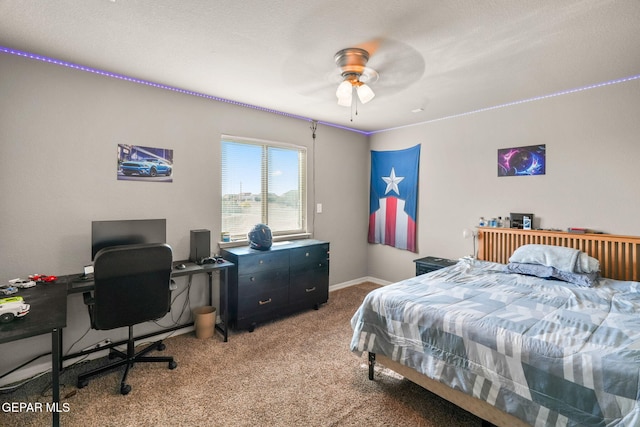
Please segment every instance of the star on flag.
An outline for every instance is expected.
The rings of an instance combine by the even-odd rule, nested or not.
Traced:
[[[385,195],[391,191],[393,191],[400,196],[398,185],[405,177],[397,177],[395,174],[395,169],[393,166],[391,169],[390,176],[386,177],[381,177],[383,181],[387,184],[385,191]]]

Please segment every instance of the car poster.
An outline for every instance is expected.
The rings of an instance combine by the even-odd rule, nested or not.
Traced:
[[[173,149],[156,148],[133,145],[118,144],[117,157],[118,155],[117,180],[149,181],[156,182],[173,182]]]

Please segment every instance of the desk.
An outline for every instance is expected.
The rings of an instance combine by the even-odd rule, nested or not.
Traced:
[[[25,316],[4,324],[0,324],[0,344],[14,341],[51,332],[52,348],[52,391],[53,395],[52,416],[52,426],[58,427],[60,422],[60,384],[59,379],[63,361],[125,343],[126,341],[113,343],[109,346],[62,356],[62,329],[66,327],[67,305],[67,295],[91,290],[94,283],[90,280],[79,280],[80,274],[57,277],[57,282],[45,284],[39,283],[34,287],[20,290],[17,295],[22,296],[26,303],[30,304],[30,312]],[[212,305],[213,272],[217,270],[224,274],[220,286],[220,297],[222,325],[215,324],[215,329],[223,335],[224,342],[228,342],[228,268],[235,264],[225,261],[221,263],[199,265],[186,261],[175,261],[171,278],[188,276],[190,281],[192,275],[208,273],[209,279],[209,304]],[[143,339],[170,331],[184,328],[194,324],[188,323],[161,330],[135,339]],[[185,264],[186,269],[176,269],[175,265]]]
[[[174,261],[171,276],[172,278],[189,276],[189,282],[194,275],[207,273],[209,277],[209,296],[208,301],[209,305],[213,305],[213,271],[220,271],[222,274],[219,293],[220,308],[222,324],[215,323],[215,329],[223,335],[224,342],[228,342],[228,269],[234,266],[233,263],[226,261],[219,263],[204,264],[200,265],[189,261]],[[80,280],[81,275],[73,275],[64,277],[68,284],[68,294],[91,291],[94,283],[90,280]],[[188,327],[193,325],[193,322],[163,329],[159,331],[139,337],[135,339],[143,339],[163,333]],[[107,347],[103,347],[99,349],[80,352],[64,356],[63,360],[65,360],[83,355],[99,350],[103,350]],[[113,347],[127,342],[123,341],[116,343],[112,343],[109,347]],[[177,269],[176,266],[184,263],[185,269]]]
[[[228,280],[228,269],[234,266],[232,262],[225,261],[221,263],[204,264],[200,265],[186,261],[178,261],[173,263],[174,267],[171,276],[174,277],[189,276],[189,281],[194,274],[208,273],[209,279],[209,305],[213,305],[213,286],[212,275],[213,271],[220,271],[223,275],[223,279],[220,283],[219,296],[222,323],[223,327],[216,322],[215,327],[223,336],[224,342],[228,342]],[[182,269],[175,268],[176,265],[184,264],[186,268]],[[189,326],[193,324],[191,322]]]
[[[34,287],[20,290],[17,295],[22,296],[25,302],[30,305],[30,312],[25,316],[4,324],[0,324],[0,344],[44,334],[51,333],[52,351],[52,382],[53,404],[51,409],[52,413],[52,425],[55,427],[59,426],[60,416],[60,388],[59,377],[62,364],[62,330],[66,325],[67,303],[67,288],[65,280],[58,280],[57,282],[45,284],[39,283]]]

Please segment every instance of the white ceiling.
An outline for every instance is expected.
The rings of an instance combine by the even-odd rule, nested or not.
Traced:
[[[293,0],[0,0],[0,46],[16,49],[255,106],[368,132],[425,122],[640,74],[640,0],[352,0],[348,2],[333,0],[302,1]],[[340,80],[333,54],[346,47],[367,46],[376,39],[380,42],[368,65],[380,73],[379,80],[371,85],[377,96],[352,116],[351,109],[336,104],[335,90]]]

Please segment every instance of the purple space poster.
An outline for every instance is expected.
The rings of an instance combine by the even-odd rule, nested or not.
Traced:
[[[498,177],[510,176],[533,175],[544,175],[546,170],[546,145],[531,145],[533,146],[516,147],[512,148],[498,149]]]

